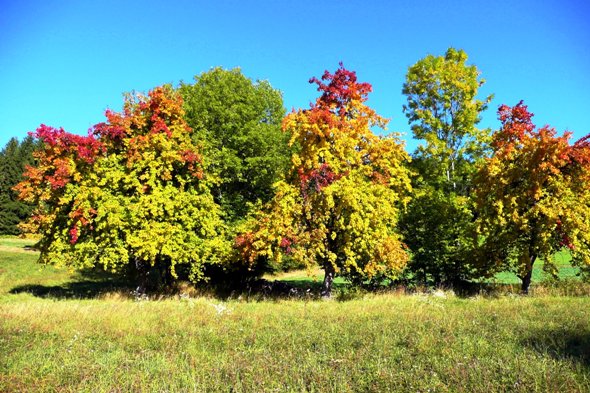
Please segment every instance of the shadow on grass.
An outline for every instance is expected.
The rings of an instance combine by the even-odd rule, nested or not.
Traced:
[[[557,329],[549,331],[541,330],[522,341],[522,343],[525,347],[529,347],[542,354],[546,354],[557,360],[570,360],[581,365],[590,371],[590,329],[586,328],[581,330],[565,329]]]
[[[245,299],[249,301],[296,299],[313,299],[319,297],[320,286],[312,282],[303,280],[283,281],[282,280],[270,281],[263,279],[258,279],[236,285],[231,284],[226,286],[222,285],[214,285],[201,288],[203,294],[211,295],[222,300],[239,299]]]
[[[12,288],[9,292],[12,294],[29,293],[37,297],[57,299],[89,299],[96,298],[106,293],[113,292],[131,292],[135,287],[132,282],[121,277],[107,272],[95,270],[86,270],[79,273],[77,280],[68,282],[58,285],[26,284]]]
[[[146,298],[157,299],[180,295],[188,290],[189,296],[210,296],[223,300],[227,300],[240,298],[252,301],[267,300],[304,299],[312,299],[319,298],[321,283],[303,280],[283,281],[269,281],[261,279],[252,281],[241,285],[200,285],[194,286],[187,282],[179,282],[170,287],[164,287],[158,290],[152,290],[147,293]],[[40,298],[53,299],[95,299],[109,293],[117,293],[128,294],[130,298],[135,296],[136,280],[101,272],[82,272],[71,281],[56,285],[30,284],[15,286],[8,292],[12,294],[28,293]],[[334,284],[334,294],[338,293],[343,284]]]

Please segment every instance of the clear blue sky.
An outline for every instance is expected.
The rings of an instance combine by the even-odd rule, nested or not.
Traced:
[[[550,124],[559,130],[572,129],[576,138],[590,132],[590,1],[501,1],[318,1],[136,1],[0,0],[0,146],[4,145],[11,136],[22,137],[42,123],[84,135],[90,126],[103,120],[104,109],[121,109],[123,91],[146,91],[159,84],[193,80],[193,76],[216,66],[231,68],[239,66],[246,75],[254,79],[266,79],[283,92],[286,108],[306,107],[316,96],[315,89],[306,82],[312,76],[320,76],[324,69],[335,70],[340,59],[348,69],[356,70],[360,80],[369,82],[375,87],[368,103],[381,114],[391,119],[390,130],[408,133],[409,127],[402,111],[404,100],[401,91],[407,67],[428,54],[443,54],[449,46],[465,49],[469,56],[469,62],[478,66],[487,82],[480,96],[495,92],[495,98],[481,125],[497,128],[496,107],[503,103],[513,105],[522,99],[527,103],[537,125]]]

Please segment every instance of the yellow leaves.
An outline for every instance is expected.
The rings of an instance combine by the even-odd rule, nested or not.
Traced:
[[[275,197],[239,231],[240,253],[252,262],[258,255],[281,259],[281,254],[286,253],[309,266],[314,263],[324,267],[331,265],[351,277],[397,272],[407,261],[407,254],[397,239],[395,231],[400,206],[408,201],[411,190],[409,173],[404,164],[410,159],[397,136],[382,138],[372,133],[371,126],[384,127],[388,121],[364,104],[370,85],[357,83],[353,73],[340,68],[339,73],[343,78],[332,81],[337,87],[328,89],[322,82],[316,81],[325,92],[310,109],[293,111],[284,118],[282,128],[291,135],[290,145],[297,144],[298,152],[292,156],[292,168],[287,180],[275,184]]]
[[[122,113],[107,112],[107,122],[96,126],[95,131],[106,150],[92,160],[77,161],[68,156],[59,156],[51,162],[42,162],[43,168],[30,171],[36,187],[27,186],[29,191],[36,190],[35,200],[44,202],[38,206],[35,217],[26,228],[42,233],[42,257],[44,261],[79,268],[100,265],[115,272],[135,258],[154,263],[169,261],[173,273],[175,263],[190,264],[193,276],[198,277],[203,263],[216,263],[229,252],[229,246],[224,239],[219,207],[214,202],[204,182],[195,176],[192,166],[201,165],[198,150],[191,141],[187,126],[183,119],[182,103],[170,87],[156,88],[146,96],[136,95],[127,99]],[[54,179],[59,188],[41,182],[45,173],[52,173],[58,166],[61,172]],[[81,148],[76,154],[84,158],[88,152]],[[64,187],[59,182],[68,182]]]
[[[526,133],[522,129],[523,121],[505,122],[503,127],[494,137],[496,142],[494,155],[479,167],[476,184],[477,205],[479,216],[478,223],[481,233],[493,234],[484,240],[495,249],[508,250],[516,257],[515,263],[524,273],[530,266],[530,258],[534,254],[545,259],[547,266],[551,264],[550,256],[565,246],[574,251],[580,245],[588,244],[590,237],[584,222],[590,222],[589,193],[589,185],[584,174],[589,170],[569,159],[572,150],[567,141],[567,136],[559,137],[553,129],[545,128],[535,131],[532,124],[527,123]],[[582,246],[581,255],[589,254],[590,250]],[[523,108],[520,103],[514,110]]]

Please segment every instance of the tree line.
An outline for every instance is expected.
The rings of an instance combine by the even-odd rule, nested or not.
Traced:
[[[575,264],[583,268],[590,266],[589,136],[571,144],[569,134],[560,135],[548,126],[537,128],[524,102],[498,108],[500,127],[495,131],[476,127],[493,96],[478,99],[478,90],[485,82],[464,51],[451,48],[442,56],[428,55],[409,68],[403,88],[408,103],[402,108],[420,146],[409,156],[397,133],[383,134],[388,121],[366,104],[372,87],[341,64],[334,73],[328,72],[309,81],[317,86],[318,97],[308,108],[285,113],[281,93],[265,81],[251,81],[238,70],[216,68],[195,77],[194,83],[157,87],[145,94],[126,94],[122,112],[106,111],[106,119],[83,136],[42,125],[21,143],[12,139],[0,154],[1,224],[2,233],[36,233],[41,262],[82,269],[96,267],[115,272],[136,274],[141,292],[148,290],[155,277],[164,284],[180,279],[244,282],[270,269],[320,266],[325,272],[321,295],[330,297],[334,277],[341,276],[358,286],[409,283],[433,286],[455,286],[490,277],[502,270],[514,271],[521,278],[523,293],[528,291],[534,262],[541,257],[548,272],[555,267],[554,253],[567,247]]]

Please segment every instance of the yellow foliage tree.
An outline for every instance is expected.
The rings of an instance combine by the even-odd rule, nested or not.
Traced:
[[[330,297],[334,276],[338,274],[349,278],[354,282],[394,278],[408,262],[408,255],[397,233],[396,228],[400,207],[408,202],[411,189],[409,175],[404,163],[410,159],[397,136],[379,137],[370,130],[374,126],[384,128],[387,121],[365,104],[372,85],[357,82],[356,74],[341,67],[333,74],[326,71],[321,79],[312,78],[309,83],[316,83],[321,95],[309,109],[294,111],[283,120],[283,130],[291,134],[291,143],[299,146],[298,152],[292,156],[292,167],[289,176],[276,184],[276,196],[250,223],[249,228],[236,238],[236,244],[244,259],[253,264],[260,255],[280,261],[284,253],[309,266],[319,265],[325,272],[321,296]]]
[[[498,269],[513,269],[522,281],[522,292],[527,293],[530,285],[534,263],[537,258],[543,258],[546,269],[554,267],[554,254],[566,246],[570,251],[574,262],[581,266],[590,266],[590,170],[590,146],[586,137],[571,145],[569,141],[570,133],[558,137],[555,130],[546,126],[537,130],[531,120],[532,115],[522,101],[514,107],[501,106],[498,113],[503,127],[494,134],[492,142],[493,154],[480,166],[475,183],[479,237],[482,263],[490,263]]]

